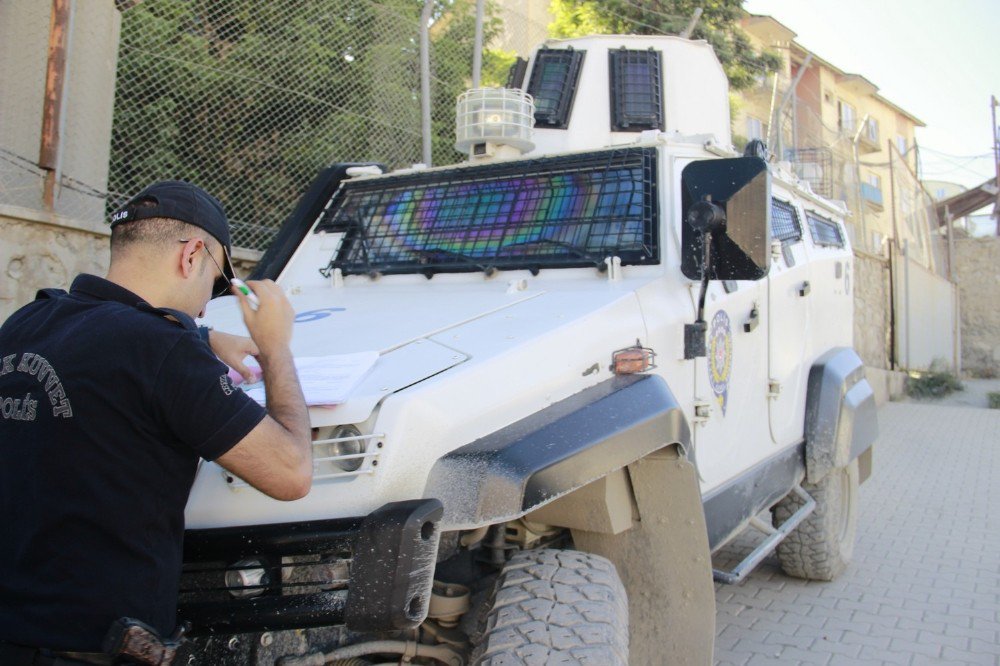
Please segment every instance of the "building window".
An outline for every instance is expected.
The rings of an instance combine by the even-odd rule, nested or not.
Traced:
[[[875,118],[869,117],[865,127],[865,136],[871,143],[877,145],[879,140],[879,129],[878,122]]]
[[[532,70],[527,92],[533,96],[536,106],[535,117],[536,123],[540,128],[563,129],[567,127],[571,110],[577,87],[581,66],[585,52],[571,49],[539,49]]]
[[[758,139],[760,140],[764,140],[763,124],[761,120],[752,116],[748,116],[746,120],[747,132],[746,136],[748,140]]]
[[[638,131],[654,129],[664,130],[663,117],[663,109],[661,52],[652,50],[628,50],[623,48],[609,51],[610,90],[613,131]]]
[[[839,127],[842,133],[853,133],[856,129],[856,111],[854,107],[846,102],[840,101],[838,106],[839,112]]]
[[[895,145],[897,149],[901,155],[906,155],[908,148],[908,143],[906,137],[902,135],[895,135]]]
[[[861,182],[860,192],[863,199],[879,208],[883,205],[883,198],[881,188],[881,178],[875,174],[867,174],[865,182]]]

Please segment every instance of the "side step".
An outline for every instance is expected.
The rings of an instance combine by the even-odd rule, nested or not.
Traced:
[[[804,505],[785,521],[780,527],[776,528],[761,521],[755,517],[750,519],[750,525],[768,535],[748,556],[729,572],[713,569],[713,577],[716,582],[731,584],[739,583],[765,558],[777,548],[778,544],[782,541],[807,517],[816,509],[816,501],[802,489],[800,485],[796,485],[792,491],[804,501]]]

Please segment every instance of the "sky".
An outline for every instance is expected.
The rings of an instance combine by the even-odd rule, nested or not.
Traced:
[[[795,41],[821,58],[847,72],[862,75],[879,88],[879,94],[926,123],[927,127],[917,129],[923,178],[955,182],[970,187],[995,176],[990,95],[1000,96],[1000,0],[746,0],[743,7],[752,14],[770,15],[797,34]]]

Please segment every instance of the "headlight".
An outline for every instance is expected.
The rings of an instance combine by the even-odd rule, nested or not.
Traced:
[[[315,441],[314,448],[314,460],[318,474],[333,473],[339,470],[349,472],[355,471],[360,468],[364,458],[359,455],[364,453],[366,440],[362,438],[360,431],[352,425],[343,425],[330,428],[322,428],[314,429],[313,436]],[[358,457],[342,459],[334,459],[345,455],[358,455]]]
[[[256,559],[245,559],[235,563],[225,573],[225,584],[231,595],[238,598],[258,596],[263,593],[264,589],[269,583],[269,577],[261,561]]]

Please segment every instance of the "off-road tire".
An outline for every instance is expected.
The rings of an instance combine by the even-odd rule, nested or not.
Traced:
[[[505,566],[497,580],[486,617],[481,641],[473,653],[472,664],[476,666],[546,666],[550,664],[592,666],[628,666],[628,607],[626,593],[613,564],[605,558],[584,552],[550,549],[539,549],[516,553]]]
[[[803,489],[816,500],[816,508],[777,548],[777,554],[783,571],[789,576],[812,580],[831,581],[844,570],[852,558],[856,535],[858,503],[858,464],[856,460],[844,467],[833,469],[816,484],[803,483]],[[779,526],[804,504],[796,494],[789,494],[773,508],[774,523]]]

